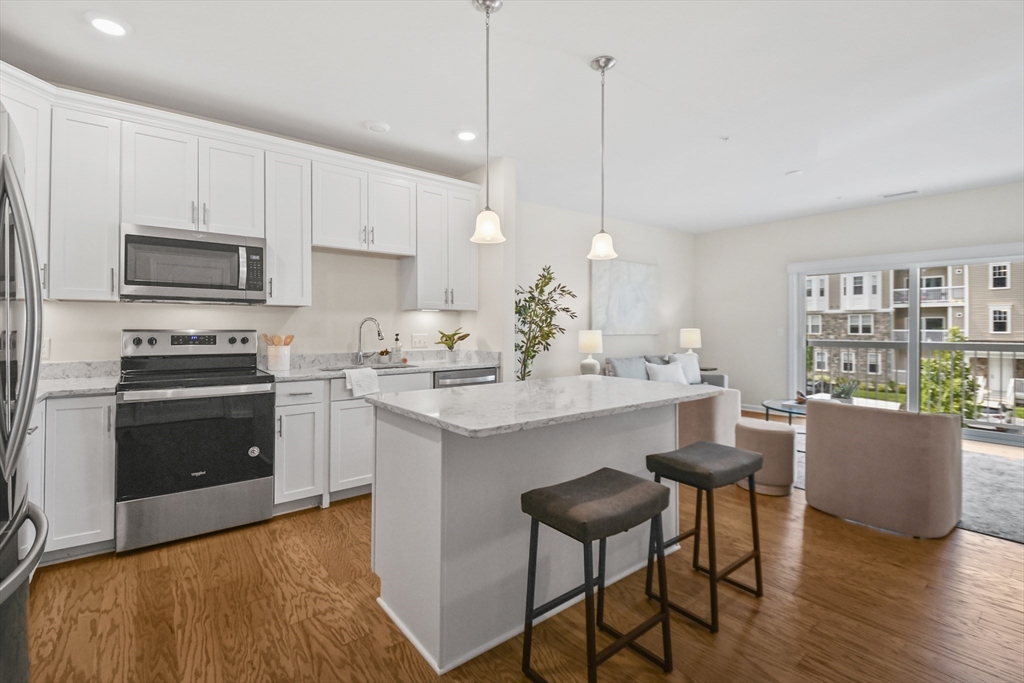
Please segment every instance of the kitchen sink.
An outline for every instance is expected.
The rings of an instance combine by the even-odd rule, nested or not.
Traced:
[[[408,364],[394,363],[396,364],[378,365],[352,365],[334,366],[319,368],[318,370],[322,372],[337,372],[352,369],[357,369],[371,367],[377,370],[383,370],[400,367],[405,368],[415,368],[419,366],[412,364]]]

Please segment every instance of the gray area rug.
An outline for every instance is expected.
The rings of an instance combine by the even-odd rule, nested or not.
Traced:
[[[1024,460],[964,451],[963,456],[963,510],[959,528],[1018,542],[1024,544]],[[801,433],[797,438],[794,484],[799,489],[805,489],[805,455],[801,451],[805,450],[805,437]]]

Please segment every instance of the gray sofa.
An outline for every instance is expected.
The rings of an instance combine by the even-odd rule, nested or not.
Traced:
[[[604,374],[610,376],[618,376],[636,379],[649,379],[645,363],[649,363],[657,365],[664,365],[668,362],[664,355],[660,356],[647,355],[627,358],[605,358]],[[701,383],[728,388],[728,374],[714,373],[700,372]]]

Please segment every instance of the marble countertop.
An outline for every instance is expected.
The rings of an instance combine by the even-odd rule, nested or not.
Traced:
[[[593,375],[567,377],[520,382],[382,394],[365,398],[370,404],[463,436],[484,437],[675,404],[722,394],[723,388],[707,385],[685,385]]]
[[[120,376],[109,376],[66,378],[42,379],[38,380],[36,395],[36,401],[52,398],[58,398],[80,396],[113,395]]]
[[[378,375],[384,376],[389,375],[408,374],[452,370],[460,370],[499,367],[500,363],[496,362],[445,361],[414,361],[409,364],[367,365],[374,368]],[[327,380],[345,377],[345,370],[325,370],[321,367],[294,368],[287,372],[273,372],[277,382],[287,382],[317,380]],[[266,371],[266,367],[260,367]]]

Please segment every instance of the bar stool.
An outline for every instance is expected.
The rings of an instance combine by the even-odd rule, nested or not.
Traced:
[[[531,667],[532,628],[535,619],[581,594],[585,594],[588,683],[597,683],[596,667],[626,646],[658,665],[667,673],[672,671],[669,603],[667,593],[661,513],[668,507],[670,492],[665,486],[611,468],[603,468],[588,475],[552,486],[535,489],[521,495],[522,511],[531,516],[531,529],[522,670],[529,679],[538,683],[546,683],[545,679]],[[656,555],[659,568],[660,611],[624,635],[604,622],[606,538],[626,531],[649,520],[651,524],[652,554]],[[582,543],[584,551],[584,583],[538,607],[534,608],[539,527],[540,522]],[[634,641],[660,622],[663,630],[663,659]],[[597,627],[617,639],[599,653],[596,649],[595,622]],[[592,542],[599,540],[599,565],[596,580],[593,571]],[[595,581],[597,585],[596,621],[593,596]]]
[[[722,581],[746,591],[759,598],[763,596],[763,587],[754,474],[762,468],[763,459],[761,454],[710,442],[699,442],[671,452],[647,456],[647,469],[655,474],[655,483],[663,478],[697,488],[696,522],[695,527],[668,541],[662,541],[662,546],[670,546],[694,536],[693,569],[709,575],[710,587],[711,618],[710,622],[671,601],[669,607],[713,632],[718,633],[718,601],[717,584]],[[713,489],[737,483],[745,477],[748,481],[753,542],[753,550],[719,571],[717,567]],[[707,499],[708,545],[708,568],[699,565],[699,555],[702,495],[706,492]],[[728,577],[736,570],[751,560],[755,563],[756,587],[751,587]],[[646,589],[647,597],[662,600],[664,596],[652,592],[653,557],[655,541],[652,537],[647,570]],[[664,570],[659,562],[659,573]]]

